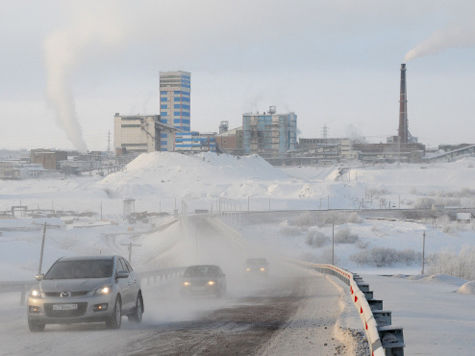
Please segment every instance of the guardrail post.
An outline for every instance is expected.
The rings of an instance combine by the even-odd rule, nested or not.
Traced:
[[[372,300],[373,298],[373,291],[363,291],[362,289],[362,291],[364,294],[366,299],[368,300]]]
[[[382,311],[383,309],[383,300],[369,299],[371,300],[367,300],[368,303],[372,312],[377,311]]]
[[[392,324],[392,312],[390,311],[386,311],[380,310],[382,311],[373,311],[373,315],[375,319],[378,326],[378,327],[382,327],[387,326]]]
[[[379,327],[378,330],[383,348],[385,349],[386,356],[404,356],[404,346],[403,329],[398,327],[390,326],[385,326],[383,327]]]

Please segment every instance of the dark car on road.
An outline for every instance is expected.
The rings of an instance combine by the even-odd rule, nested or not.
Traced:
[[[224,295],[226,291],[226,280],[225,275],[219,266],[213,265],[194,265],[186,268],[184,272],[181,288],[181,292],[183,296],[198,295],[213,295],[220,297]]]
[[[46,274],[36,276],[38,283],[29,293],[27,306],[28,324],[31,331],[43,331],[46,324],[55,324],[85,322],[105,322],[109,328],[120,328],[122,315],[127,315],[130,321],[141,322],[144,307],[140,282],[128,261],[119,256],[97,256],[93,257],[83,257],[61,258],[54,263]]]
[[[268,262],[266,258],[248,258],[246,261],[245,266],[245,270],[247,274],[252,275],[256,275],[267,276],[268,274],[269,266]]]

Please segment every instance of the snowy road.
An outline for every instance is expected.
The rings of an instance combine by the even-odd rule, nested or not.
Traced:
[[[125,317],[121,330],[106,330],[103,324],[48,325],[43,333],[30,333],[27,326],[25,306],[18,306],[18,294],[0,294],[0,355],[52,355],[63,354],[86,355],[130,355],[237,354],[242,355],[257,354],[270,355],[279,354],[283,355],[296,352],[301,355],[317,354],[322,355],[346,354],[350,351],[334,336],[335,326],[341,312],[339,307],[341,295],[335,285],[322,275],[291,266],[271,258],[270,274],[267,278],[246,276],[243,272],[242,263],[250,248],[239,236],[218,221],[195,217],[184,223],[179,233],[187,236],[185,244],[158,244],[152,254],[148,247],[141,259],[150,261],[150,255],[165,256],[176,255],[178,261],[183,253],[193,263],[209,262],[221,265],[227,276],[228,291],[225,298],[179,298],[180,279],[149,285],[143,283],[145,310],[143,324],[129,324]],[[165,239],[166,235],[161,234],[156,239]],[[254,246],[254,253],[262,253]]]
[[[300,350],[300,355],[313,354],[325,355],[344,354],[345,347],[334,339],[332,331],[339,314],[338,305],[338,291],[321,275],[303,273],[291,278],[271,278],[265,281],[250,281],[246,296],[240,291],[230,289],[229,296],[221,300],[212,298],[180,299],[174,282],[144,288],[146,310],[142,324],[136,325],[124,320],[122,330],[106,330],[103,324],[48,325],[44,333],[30,333],[27,328],[25,306],[18,306],[18,294],[4,295],[1,300],[0,313],[0,355],[51,355],[62,354],[87,355],[128,355],[233,354],[246,354],[285,355],[291,350]]]

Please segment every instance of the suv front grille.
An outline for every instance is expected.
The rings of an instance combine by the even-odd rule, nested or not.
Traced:
[[[71,297],[82,296],[88,294],[88,291],[76,291],[74,292],[70,292],[71,296]],[[45,292],[45,295],[49,297],[60,297],[60,293],[62,292]]]

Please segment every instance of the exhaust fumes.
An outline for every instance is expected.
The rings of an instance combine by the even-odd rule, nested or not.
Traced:
[[[106,1],[92,7],[95,9],[91,11],[90,5],[87,1],[85,6],[83,2],[79,8],[72,9],[74,18],[67,27],[60,29],[49,34],[44,42],[44,54],[47,78],[46,88],[47,98],[55,112],[57,124],[65,133],[69,141],[73,144],[74,148],[82,152],[87,151],[87,146],[85,142],[75,108],[75,104],[71,82],[74,71],[86,55],[89,47],[96,44],[111,46],[121,42],[121,32],[117,22],[119,16],[110,16],[114,11],[113,6],[108,6]]]
[[[454,48],[461,48],[475,46],[475,27],[472,25],[471,27],[463,26],[452,27],[444,30],[440,30],[435,32],[428,38],[406,53],[404,58],[404,62],[407,62],[413,59],[420,57],[436,54],[447,49]]]

